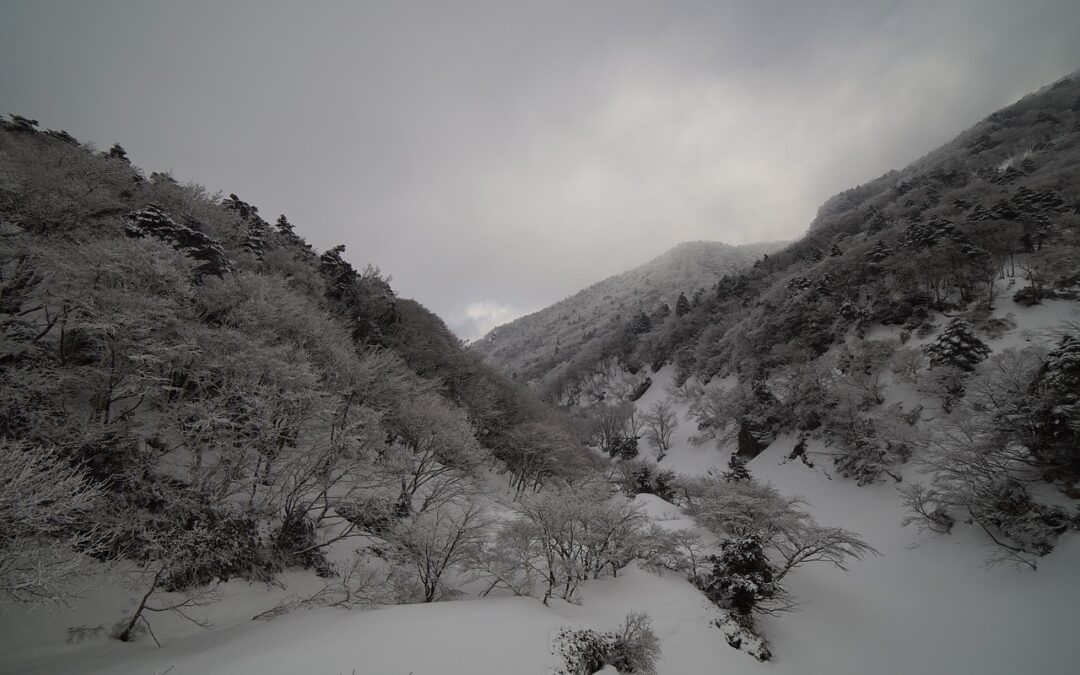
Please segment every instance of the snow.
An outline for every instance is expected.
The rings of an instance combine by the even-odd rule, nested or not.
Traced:
[[[324,609],[294,612],[270,622],[249,620],[287,595],[314,591],[322,582],[306,573],[285,576],[286,589],[234,582],[225,585],[226,600],[212,607],[216,627],[205,631],[176,619],[160,617],[155,629],[165,646],[157,649],[150,640],[123,644],[100,636],[78,645],[62,644],[67,626],[109,624],[120,618],[133,593],[103,585],[73,609],[59,614],[12,612],[0,617],[0,672],[51,675],[72,673],[132,675],[217,673],[222,675],[495,674],[545,675],[549,668],[551,637],[562,626],[613,630],[629,611],[648,611],[665,653],[657,671],[663,675],[711,674],[838,675],[935,673],[992,675],[1010,673],[1075,674],[1075,615],[1080,603],[1080,537],[1069,533],[1035,571],[1010,567],[984,568],[989,542],[978,529],[960,523],[951,535],[927,535],[899,525],[905,514],[893,482],[864,487],[830,477],[820,442],[810,440],[807,447],[818,468],[784,460],[797,439],[784,435],[747,465],[753,476],[772,482],[783,494],[804,496],[819,522],[855,530],[883,555],[850,563],[850,572],[815,564],[795,570],[784,580],[801,604],[800,611],[758,621],[774,655],[766,664],[728,646],[714,622],[718,611],[678,573],[654,574],[631,565],[614,578],[586,583],[576,604],[554,601],[549,608],[534,599],[506,597],[362,610]],[[1052,301],[1028,309],[1002,299],[995,315],[1013,314],[1017,328],[987,342],[996,350],[1023,346],[1065,320],[1075,320],[1077,303]],[[731,449],[689,445],[688,438],[695,430],[683,404],[676,404],[681,424],[661,467],[692,475],[725,468]],[[634,498],[649,517],[668,530],[695,526],[674,506],[650,494]],[[652,375],[653,385],[637,403],[642,411],[664,396],[673,371],[668,367]],[[922,402],[914,389],[890,384],[889,401],[903,401],[905,408]],[[920,478],[910,465],[902,471],[905,482]]]

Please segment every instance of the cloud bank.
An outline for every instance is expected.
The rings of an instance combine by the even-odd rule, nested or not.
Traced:
[[[372,262],[393,275],[396,289],[439,313],[465,339],[520,312],[555,302],[590,283],[648,260],[679,242],[700,239],[740,243],[798,237],[827,196],[914,160],[985,115],[1080,66],[1080,7],[1072,0],[912,2],[499,2],[419,3],[125,2],[67,3],[43,1],[10,4],[0,27],[1,97],[10,109],[104,146],[120,140],[137,164],[239,195],[269,216],[283,212],[320,249],[343,242],[354,265]]]

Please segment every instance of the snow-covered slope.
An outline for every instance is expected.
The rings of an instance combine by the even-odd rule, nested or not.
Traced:
[[[858,488],[853,482],[828,476],[829,462],[817,455],[815,468],[785,459],[796,439],[783,436],[748,464],[751,472],[789,495],[802,495],[819,521],[857,531],[883,555],[851,563],[849,572],[823,565],[802,567],[786,578],[791,591],[803,603],[799,612],[761,619],[760,626],[771,642],[775,660],[764,664],[730,647],[712,624],[717,612],[680,574],[660,575],[630,566],[616,578],[586,583],[579,605],[556,601],[549,608],[532,599],[505,597],[387,608],[368,611],[333,609],[294,612],[269,623],[247,618],[275,604],[287,591],[233,582],[226,586],[227,600],[213,607],[219,626],[206,632],[177,622],[160,630],[161,649],[146,641],[125,644],[98,637],[79,645],[63,645],[65,627],[100,619],[109,607],[117,612],[127,598],[121,589],[98,589],[89,603],[57,615],[11,613],[0,618],[0,672],[57,675],[66,673],[283,675],[287,674],[544,675],[549,672],[551,636],[561,625],[613,629],[628,611],[647,610],[664,649],[660,674],[908,675],[912,673],[1065,675],[1077,672],[1074,654],[1075,614],[1080,604],[1080,538],[1068,534],[1035,571],[1004,566],[984,568],[989,540],[975,528],[961,524],[948,536],[925,535],[899,525],[904,513],[893,483]],[[999,315],[1011,313],[1018,326],[990,344],[997,350],[1023,344],[1063,320],[1076,319],[1077,303],[1057,302],[1029,309],[1003,302]],[[682,424],[663,466],[691,475],[726,466],[730,450],[688,444],[693,425],[680,405]],[[635,499],[663,527],[694,527],[678,509],[650,494]],[[653,375],[654,385],[637,403],[643,410],[662,397],[673,372],[667,368]],[[904,480],[916,478],[915,467],[907,466]],[[811,442],[810,453],[824,448]]]

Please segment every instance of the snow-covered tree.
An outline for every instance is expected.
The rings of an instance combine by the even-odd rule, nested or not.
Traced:
[[[446,575],[448,571],[462,566],[473,554],[473,550],[486,537],[490,524],[486,509],[481,501],[474,499],[467,499],[460,502],[451,502],[418,514],[402,524],[388,535],[393,546],[395,560],[406,567],[419,586],[423,602],[431,602],[447,594]]]
[[[684,293],[680,293],[675,305],[675,312],[676,316],[681,318],[690,312],[691,308],[690,302],[686,297]]]
[[[1035,379],[1034,389],[1042,394],[1042,401],[1033,448],[1045,463],[1069,476],[1080,476],[1080,454],[1077,450],[1080,445],[1080,338],[1075,332],[1062,337],[1054,349],[1049,352]]]
[[[892,254],[892,249],[881,239],[877,240],[873,249],[870,255],[870,260],[872,264],[879,265],[886,261]]]
[[[74,596],[80,589],[70,586],[85,567],[88,555],[97,553],[105,537],[93,524],[93,511],[103,496],[102,488],[87,481],[79,469],[71,467],[56,450],[33,446],[23,442],[0,439],[0,603],[13,602],[29,605],[43,605],[60,603]]]
[[[722,478],[728,482],[749,481],[752,477],[748,470],[745,458],[741,457],[736,453],[732,453],[728,462],[728,469],[722,474]]]
[[[644,438],[652,444],[656,450],[657,461],[661,461],[670,449],[672,436],[679,425],[678,417],[670,401],[665,399],[656,402],[650,407],[649,411],[644,417],[645,430]]]
[[[969,324],[961,318],[953,318],[935,341],[924,347],[924,351],[930,359],[931,367],[952,366],[964,371],[972,371],[976,365],[987,357],[991,351],[989,347],[975,336]]]
[[[763,541],[754,534],[722,541],[720,554],[707,557],[707,561],[711,568],[708,572],[695,580],[706,597],[721,608],[730,610],[744,617],[749,617],[753,611],[765,609],[769,602],[784,592],[776,577],[775,571],[766,554]]]

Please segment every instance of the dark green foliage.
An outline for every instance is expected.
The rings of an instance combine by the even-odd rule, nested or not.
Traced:
[[[0,128],[16,133],[37,133],[38,121],[20,115],[10,114],[8,120],[0,120]]]
[[[639,453],[638,444],[640,440],[638,436],[633,436],[626,435],[615,437],[606,450],[611,457],[617,457],[623,459],[634,459]]]
[[[989,355],[991,349],[975,336],[967,322],[960,318],[953,318],[934,342],[925,346],[923,351],[929,356],[932,367],[951,366],[967,372],[973,371],[975,366]]]
[[[192,221],[188,224],[180,224],[176,222],[156,204],[149,204],[141,210],[129,215],[126,230],[127,236],[139,238],[150,236],[163,240],[192,258],[202,263],[197,269],[198,276],[208,275],[221,276],[233,270],[233,265],[221,244],[200,230],[197,222]]]
[[[673,501],[676,487],[675,483],[676,477],[674,472],[670,470],[661,470],[656,473],[652,482],[652,492],[658,497],[667,501]]]
[[[721,553],[707,558],[713,569],[693,580],[707,598],[721,608],[731,610],[744,617],[748,617],[765,603],[783,591],[775,578],[775,573],[760,539],[754,536],[724,540],[721,545]]]
[[[1068,515],[1059,507],[1042,504],[1033,500],[1025,487],[1016,480],[1010,478],[996,481],[982,488],[981,502],[971,515],[983,526],[996,529],[1022,551],[1038,556],[1044,556],[1053,550],[1059,536],[1067,530],[1070,525]]]
[[[649,332],[652,328],[652,319],[643,311],[639,311],[630,323],[630,330],[633,334],[637,335]]]
[[[1049,354],[1037,374],[1033,389],[1042,391],[1042,399],[1036,427],[1035,450],[1040,459],[1053,469],[1070,477],[1080,476],[1080,338],[1070,334],[1061,338],[1056,346]]]
[[[130,160],[127,155],[126,151],[119,143],[115,143],[109,150],[107,153],[108,157],[119,160],[130,165]]]
[[[728,470],[723,473],[722,477],[725,481],[729,482],[750,481],[752,477],[748,470],[746,460],[735,452],[729,457]]]
[[[653,494],[652,473],[648,466],[643,465],[633,474],[633,494]]]
[[[359,276],[354,267],[341,256],[345,251],[345,245],[337,245],[322,253],[319,258],[319,269],[327,284],[327,296],[336,300],[345,300]]]
[[[689,313],[691,308],[690,303],[684,294],[680,293],[675,306],[675,313],[677,317],[682,317]]]
[[[884,241],[879,239],[875,244],[874,248],[871,253],[870,259],[872,264],[881,264],[892,255],[892,250]]]

